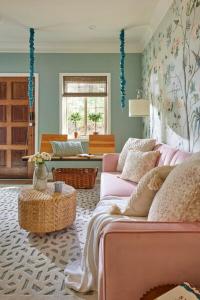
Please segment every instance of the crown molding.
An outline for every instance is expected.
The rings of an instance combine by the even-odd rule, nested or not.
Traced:
[[[119,43],[117,40],[116,42],[102,43],[76,43],[78,42],[70,43],[43,43],[37,42],[35,46],[35,52],[38,53],[119,53]],[[19,43],[1,42],[0,47],[0,53],[28,53],[29,51],[27,44],[23,43]],[[126,53],[141,53],[143,49],[143,43],[139,42],[126,42]]]

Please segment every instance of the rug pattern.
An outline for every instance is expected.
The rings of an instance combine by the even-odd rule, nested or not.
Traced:
[[[19,227],[18,223],[17,208],[17,203],[19,188],[1,188],[0,191],[0,295],[10,295],[14,294],[29,295],[73,295],[72,291],[66,288],[64,281],[65,277],[63,271],[67,264],[80,258],[83,248],[86,236],[86,231],[88,222],[96,205],[99,198],[99,187],[98,185],[92,190],[79,190],[77,197],[77,213],[75,223],[67,229],[40,237],[38,235],[29,233]]]

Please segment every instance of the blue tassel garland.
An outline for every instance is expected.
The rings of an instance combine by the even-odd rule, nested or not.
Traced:
[[[125,32],[123,28],[120,33],[120,85],[121,101],[121,105],[122,109],[125,108],[126,96],[126,87],[125,70]]]
[[[34,47],[34,36],[35,32],[33,28],[30,28],[29,33],[30,31],[29,44],[29,63],[29,73],[28,88],[29,106],[31,108],[33,107],[34,99],[34,64],[35,60],[34,53],[35,48]]]

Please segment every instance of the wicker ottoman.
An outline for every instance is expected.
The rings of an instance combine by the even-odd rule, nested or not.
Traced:
[[[57,231],[67,227],[71,225],[75,219],[76,213],[76,191],[73,187],[64,184],[62,193],[54,193],[54,185],[52,184],[48,184],[48,188],[43,192],[35,190],[30,187],[26,187],[22,188],[19,195],[18,204],[18,218],[20,227],[30,232],[37,233],[45,233]]]

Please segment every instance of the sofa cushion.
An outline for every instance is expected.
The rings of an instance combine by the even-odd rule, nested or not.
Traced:
[[[119,153],[108,153],[103,155],[102,166],[102,171],[105,172],[116,172],[117,170],[117,166],[119,157]]]
[[[159,191],[154,198],[153,203],[150,209],[148,217],[148,221],[159,221],[168,222],[186,221],[190,222],[195,221],[200,221],[200,159],[190,158],[183,163],[176,167],[169,175]]]
[[[164,165],[176,165],[182,163],[186,158],[190,157],[192,153],[187,152],[176,149],[168,145],[164,144],[157,144],[153,150],[159,150],[161,154],[161,155],[157,163],[159,165],[157,166]]]
[[[101,177],[101,199],[112,196],[126,197],[130,197],[130,196],[137,186],[137,184],[129,181],[125,181],[118,176],[122,173],[117,172],[111,173],[106,172],[102,172]]]
[[[139,182],[137,188],[132,194],[124,210],[120,210],[120,208],[116,205],[113,206],[110,211],[111,214],[119,214],[129,216],[147,216],[154,197],[157,191],[158,191],[168,175],[172,170],[175,166],[160,166],[151,170],[144,175]]]
[[[159,159],[157,163],[158,166],[163,165],[171,165],[171,162],[175,154],[178,150],[169,146],[170,145],[162,144],[160,145],[156,145],[156,148],[155,146],[154,150],[158,150],[161,154]]]
[[[174,154],[174,155],[171,161],[170,165],[175,165],[179,164],[183,162],[188,158],[191,157],[192,153],[187,152],[179,150]]]
[[[126,159],[127,156],[130,149],[137,151],[144,151],[142,152],[150,151],[155,147],[156,141],[155,139],[143,139],[129,138],[125,144],[119,156],[118,164],[117,167],[117,171],[121,172],[123,169]]]
[[[52,141],[51,144],[53,151],[53,155],[56,156],[60,157],[69,156],[75,156],[83,153],[83,150],[82,145],[80,141],[68,141],[64,142],[56,141]]]
[[[154,168],[158,159],[160,155],[160,152],[158,151],[141,152],[139,151],[129,150],[124,167],[122,173],[120,177],[126,180],[130,180],[134,182],[139,182],[140,179],[150,170]]]

